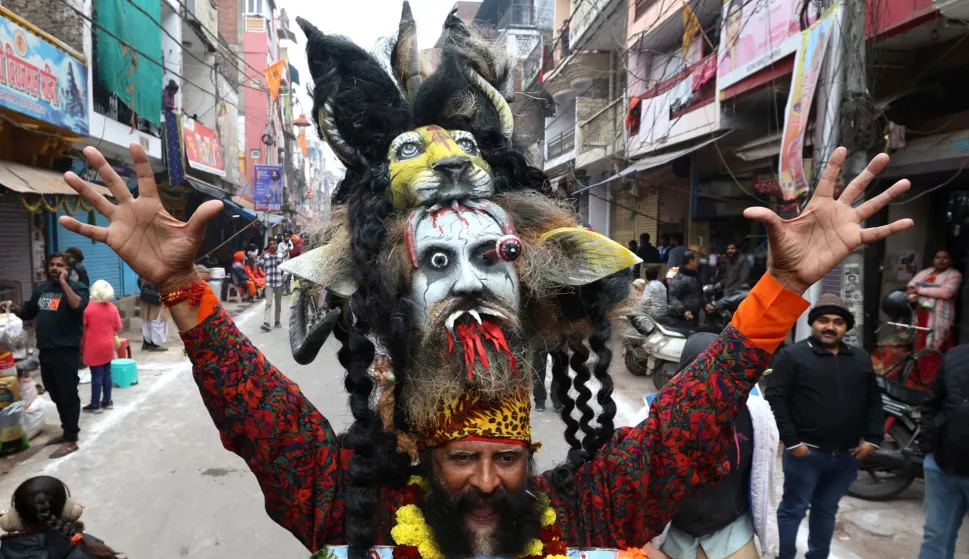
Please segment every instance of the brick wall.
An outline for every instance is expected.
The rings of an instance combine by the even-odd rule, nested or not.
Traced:
[[[239,62],[238,56],[241,50],[242,37],[240,32],[241,18],[241,9],[243,0],[218,0],[218,35],[229,44],[233,54],[223,52],[224,47],[220,47],[218,52],[220,69],[229,81],[238,84],[240,77],[237,70]]]
[[[82,24],[82,18],[61,0],[3,0],[3,6],[42,30],[62,41],[80,53],[84,55],[84,46],[83,41],[85,28]],[[82,3],[75,1],[71,3],[82,10]]]

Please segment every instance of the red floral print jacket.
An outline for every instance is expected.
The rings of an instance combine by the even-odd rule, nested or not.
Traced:
[[[677,502],[727,473],[724,454],[729,442],[729,426],[777,347],[808,303],[780,287],[770,276],[764,276],[735,315],[733,326],[728,327],[713,345],[660,393],[653,403],[648,419],[634,427],[618,428],[610,442],[575,475],[580,497],[569,504],[553,490],[546,476],[538,476],[537,485],[548,494],[570,547],[622,548],[643,545],[660,532],[675,512]],[[293,533],[310,551],[327,545],[345,544],[343,529],[344,505],[340,491],[348,482],[347,466],[351,452],[340,448],[329,422],[302,394],[296,384],[274,368],[238,329],[222,308],[217,308],[206,320],[182,335],[204,403],[221,435],[224,448],[242,457],[256,476],[265,497],[266,508],[273,520]],[[390,534],[395,512],[403,500],[404,488],[382,490],[378,515],[378,545],[393,545]]]

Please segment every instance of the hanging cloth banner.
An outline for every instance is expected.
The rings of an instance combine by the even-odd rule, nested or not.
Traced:
[[[809,187],[805,178],[803,159],[804,136],[813,99],[816,90],[825,53],[834,30],[840,29],[843,10],[843,5],[839,2],[831,6],[822,17],[802,33],[801,44],[796,54],[791,88],[785,112],[785,121],[781,147],[779,167],[780,189],[783,200],[792,201],[808,193]]]
[[[265,74],[273,102],[278,99],[280,87],[286,63],[284,60],[280,60],[270,66],[265,70]]]

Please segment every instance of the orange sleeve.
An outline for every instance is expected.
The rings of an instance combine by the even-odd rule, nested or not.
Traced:
[[[810,305],[806,300],[781,286],[770,274],[765,274],[752,289],[747,299],[742,302],[732,319],[733,326],[752,342],[766,351],[773,353],[787,336],[799,317]]]

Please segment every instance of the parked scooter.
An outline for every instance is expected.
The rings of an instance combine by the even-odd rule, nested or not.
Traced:
[[[688,326],[666,317],[655,319],[647,315],[628,317],[636,332],[624,335],[623,350],[624,363],[631,374],[638,376],[651,376],[655,387],[659,390],[676,374],[681,353],[687,338],[698,330],[692,326]],[[739,305],[749,295],[749,290],[732,292],[718,299],[715,298],[716,292],[712,285],[704,286],[704,293],[708,302],[714,306],[714,310],[706,314],[706,319],[699,331],[720,331],[728,324]]]

